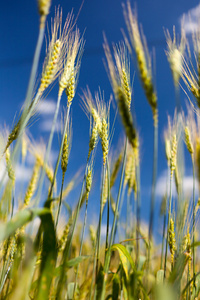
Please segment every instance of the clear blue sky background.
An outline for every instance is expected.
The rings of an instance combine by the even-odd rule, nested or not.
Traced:
[[[87,84],[93,94],[99,87],[104,91],[106,100],[108,100],[112,91],[103,63],[104,54],[102,46],[104,31],[110,44],[122,40],[121,28],[126,29],[120,0],[85,0],[77,22],[77,26],[84,35],[86,42],[82,62],[77,93],[72,106],[73,138],[69,167],[66,177],[66,183],[81,165],[85,165],[88,148],[89,130],[89,123],[80,106],[80,97]],[[9,0],[1,1],[0,20],[0,99],[1,104],[0,121],[1,126],[8,125],[11,129],[15,117],[19,112],[25,97],[33,56],[37,39],[39,18],[37,8],[37,0],[22,1]],[[158,168],[158,178],[162,177],[163,173],[166,169],[166,162],[164,153],[163,130],[167,125],[167,113],[173,115],[175,104],[174,89],[170,70],[165,53],[166,43],[163,28],[168,28],[172,35],[173,24],[176,26],[176,31],[180,33],[180,19],[183,14],[196,7],[198,3],[194,0],[182,1],[141,0],[135,2],[131,1],[132,7],[136,4],[139,21],[142,25],[150,51],[155,50],[156,75],[155,79],[157,87],[159,115],[159,145]],[[141,182],[142,188],[143,218],[148,219],[148,211],[150,203],[150,191],[152,175],[153,139],[152,114],[151,110],[146,100],[136,73],[133,86],[134,94],[133,106],[136,113],[137,123],[141,138],[141,170],[142,178]],[[42,135],[46,142],[50,133],[47,131],[48,123],[54,116],[50,113],[42,113],[38,117],[36,122],[31,126],[30,130],[36,140]],[[54,17],[54,7],[60,4],[63,10],[63,20],[74,7],[74,15],[78,13],[82,0],[70,1],[52,0],[51,13],[47,20],[50,24],[50,17]],[[124,135],[118,118],[115,125],[115,131],[112,144],[116,147],[119,139]],[[47,99],[55,102],[58,89],[56,85],[49,94]],[[96,160],[96,173],[100,172],[101,159],[99,150],[96,154],[100,156]],[[45,52],[45,42],[42,51],[38,76],[42,68]],[[91,211],[96,207],[94,192],[93,199],[90,207]],[[185,106],[186,97],[182,91],[181,98],[183,106]],[[55,152],[58,139],[55,134],[54,147]],[[134,64],[131,64],[131,75],[135,72]],[[66,105],[66,100],[63,96],[62,105]]]

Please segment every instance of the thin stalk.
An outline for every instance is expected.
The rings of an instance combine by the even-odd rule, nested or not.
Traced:
[[[99,263],[100,251],[101,235],[101,226],[102,222],[103,208],[103,189],[105,182],[106,171],[106,167],[104,164],[103,169],[103,173],[102,184],[101,193],[100,206],[100,210],[99,221],[97,237],[97,250],[96,267],[96,276],[97,276],[99,268]]]
[[[195,243],[195,219],[196,215],[195,208],[195,171],[194,156],[192,155],[193,174],[193,226],[192,230],[193,232],[193,246]],[[196,281],[195,264],[195,247],[193,247],[193,282],[195,290],[196,290]]]
[[[126,215],[126,230],[125,228],[126,233],[125,235],[127,240],[129,237],[128,227],[130,227],[130,213],[131,209],[130,200],[130,194],[132,194],[128,192],[127,199]]]
[[[120,217],[123,204],[124,200],[125,189],[126,187],[124,183],[123,185],[122,192],[121,201],[119,207],[119,211],[117,219],[116,227],[115,228],[114,239],[115,241],[116,231],[117,233],[117,228],[120,228]],[[119,235],[119,240],[121,240],[120,236],[120,232],[118,235]],[[119,233],[119,230],[118,231]]]
[[[154,147],[153,152],[154,150],[153,157],[153,178],[152,182],[151,201],[150,212],[149,231],[148,241],[149,240],[148,254],[147,269],[147,274],[149,271],[150,265],[151,251],[151,247],[153,228],[154,215],[155,207],[155,193],[156,185],[157,169],[157,165],[158,147],[158,129],[157,118],[157,114],[155,114],[154,117]]]
[[[63,188],[64,184],[64,175],[63,173],[61,188],[59,202],[57,216],[55,226],[55,228],[57,228],[58,222],[60,211],[62,199]]]
[[[97,247],[97,242],[96,242],[94,254],[94,258],[93,269],[92,276],[92,280],[90,288],[89,299],[90,300],[92,299],[92,293],[94,281],[95,276],[96,262]],[[98,229],[97,230],[98,232]]]
[[[168,246],[169,230],[169,226],[171,214],[171,210],[172,194],[172,181],[173,177],[171,173],[170,180],[170,193],[169,200],[168,215],[167,230],[166,246],[165,251],[165,255],[164,270],[164,278],[166,278],[166,270],[167,258]]]
[[[60,278],[58,284],[57,291],[55,299],[59,300],[61,295],[63,282],[65,279],[65,271],[66,271],[65,267],[66,263],[69,258],[69,256],[71,249],[72,241],[76,225],[80,209],[82,198],[84,190],[85,180],[88,167],[88,162],[85,169],[85,172],[83,181],[80,195],[76,210],[72,225],[70,228],[68,235],[67,243],[66,244],[63,255],[63,266],[61,270]]]
[[[70,108],[72,106],[68,106],[67,109],[65,123],[63,133],[61,144],[60,148],[59,153],[56,164],[54,171],[53,179],[50,187],[49,195],[48,199],[51,195],[53,190],[53,188],[57,174],[60,161],[62,154],[63,147],[65,136],[67,129],[69,116]]]
[[[116,206],[116,210],[114,216],[114,218],[111,231],[110,241],[107,253],[106,254],[105,262],[104,267],[104,276],[102,288],[101,297],[100,299],[103,300],[105,299],[105,279],[106,281],[109,266],[111,254],[111,247],[113,243],[113,240],[115,229],[117,218],[119,205],[121,192],[122,189],[123,179],[125,168],[126,158],[127,150],[128,138],[126,137],[125,147],[124,152],[123,163],[121,175],[120,182],[117,199]]]
[[[109,224],[110,214],[109,216],[110,212],[110,200],[111,202],[110,197],[111,196],[110,189],[110,171],[109,167],[108,156],[106,160],[107,172],[107,181],[108,187],[107,185],[108,193],[107,209],[107,223],[106,238],[105,251],[105,255],[106,257],[106,252],[108,247],[109,231]]]
[[[189,300],[191,300],[191,288],[189,283],[188,290],[189,296]],[[190,275],[189,267],[188,265],[188,282],[189,280],[190,276],[189,273]]]
[[[137,196],[136,200],[137,210],[137,217],[136,240],[136,264],[137,266],[139,262],[140,246],[139,236],[140,234],[140,213],[141,207],[140,190],[140,164],[138,161],[138,164],[136,168],[136,173],[137,191]]]
[[[179,233],[178,236],[177,244],[178,248],[178,253],[182,241],[183,239],[183,232],[184,234],[183,227],[181,227],[185,224],[182,224],[182,217],[181,217],[183,212],[184,206],[183,207],[184,202],[184,198],[182,185],[184,174],[184,147],[183,143],[184,137],[183,135],[182,116],[180,112],[178,113],[177,122],[179,136],[177,148],[177,153],[179,154],[177,157],[177,166],[179,174],[180,182],[179,190],[178,194],[177,209],[177,225],[178,227],[177,232]]]
[[[181,112],[181,108],[180,93],[180,88],[179,84],[177,85],[175,85],[175,95],[176,103],[177,113],[179,114]]]
[[[86,228],[87,214],[88,200],[86,200],[85,213],[83,227],[81,239],[80,249],[79,252],[79,256],[81,256],[82,252],[83,242],[84,240],[85,226]],[[75,293],[76,289],[78,276],[79,267],[79,263],[77,266],[75,281],[73,295],[73,300],[74,298]]]
[[[161,258],[161,264],[160,269],[164,268],[163,267],[164,251],[165,234],[166,228],[167,212],[166,214],[167,204],[167,200],[166,202],[164,214],[163,223],[163,227],[162,242]],[[168,200],[168,185],[170,173],[170,169],[168,166],[168,173],[166,186],[167,188],[166,187],[167,192],[166,196]]]
[[[167,215],[166,214],[166,209],[165,211],[163,221],[163,230],[162,239],[162,243],[161,258],[161,262],[160,269],[164,268],[163,267],[164,252],[164,246],[165,238],[166,224]]]
[[[34,56],[33,61],[30,77],[28,86],[27,91],[26,97],[25,104],[27,104],[27,108],[28,107],[31,101],[31,99],[33,91],[36,74],[38,67],[40,54],[44,36],[45,26],[41,26],[39,30],[39,34],[38,39]]]
[[[15,161],[14,157],[18,149],[21,142],[21,137],[20,139],[21,134],[26,126],[31,115],[28,110],[30,105],[33,93],[34,84],[35,82],[36,74],[38,67],[40,54],[44,36],[45,28],[45,26],[42,26],[41,28],[40,26],[38,38],[34,55],[32,67],[30,76],[27,90],[26,95],[24,106],[25,107],[21,117],[21,122],[19,130],[19,137],[16,142],[12,155],[12,160]],[[36,97],[37,99],[37,94]]]
[[[11,212],[11,219],[13,216],[14,209],[15,197],[15,184],[14,187],[12,189],[12,199]]]
[[[22,112],[21,123],[19,132],[19,136],[21,132],[22,132],[26,125],[28,121],[26,115],[28,114],[29,106],[30,106],[33,93],[34,84],[35,82],[36,74],[38,67],[40,54],[44,36],[45,28],[45,26],[40,26],[38,38],[34,55],[32,67],[28,85],[25,101],[24,106],[25,107],[23,113]],[[17,142],[15,147],[18,148]],[[17,150],[16,148],[15,152]]]
[[[45,166],[48,160],[51,149],[53,139],[56,123],[59,110],[61,98],[61,94],[59,93],[56,107],[56,111],[55,112],[50,135],[47,148],[45,155],[44,162],[44,166]],[[38,191],[36,199],[36,204],[34,205],[38,206],[38,205],[40,198],[42,190],[45,174],[45,168],[43,168],[42,173],[40,180],[40,185],[39,183]],[[63,136],[64,138],[64,135]]]

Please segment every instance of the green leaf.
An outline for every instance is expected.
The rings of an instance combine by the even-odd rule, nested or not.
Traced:
[[[42,218],[41,217],[46,215],[49,213],[49,209],[43,208],[36,208],[32,209],[25,209],[20,211],[15,215],[14,215],[12,219],[6,223],[1,223],[0,226],[0,242],[6,239],[11,235],[14,234],[17,229],[22,227],[23,226],[27,223],[33,220],[34,218],[38,217]]]
[[[131,256],[125,247],[126,246],[124,246],[120,244],[113,244],[111,247],[111,251],[117,250],[119,254],[122,265],[123,268],[127,278],[128,278],[128,260],[133,270],[135,271],[135,266],[133,260]]]
[[[68,284],[67,289],[67,299],[70,299],[68,300],[73,299],[74,291],[74,287],[75,283],[73,282],[72,282]]]
[[[138,266],[137,270],[141,270],[140,271],[144,269],[145,264],[146,260],[146,256],[142,255],[140,255],[139,258]]]
[[[48,299],[49,297],[49,293],[54,273],[56,263],[57,255],[57,245],[56,234],[53,220],[51,212],[49,210],[49,213],[45,215],[41,216],[41,226],[43,233],[42,253],[41,258],[40,272],[39,276],[38,289],[36,299]]]
[[[196,242],[191,244],[191,247],[195,247],[200,246],[200,241],[196,241]]]
[[[116,274],[118,273],[114,274],[113,279],[112,294],[112,300],[118,300],[118,296],[120,291],[120,279],[118,274]]]
[[[77,257],[72,259],[66,262],[66,268],[70,268],[74,267],[86,259],[92,256],[79,256]]]
[[[102,264],[101,264],[98,272],[96,281],[97,289],[96,299],[98,300],[101,299],[102,290],[104,277],[104,270]]]
[[[124,277],[124,271],[122,274],[122,281],[123,295],[124,300],[128,300],[128,291],[127,286],[128,288],[128,283],[126,277],[125,275]]]
[[[189,256],[188,256],[183,253],[181,253],[178,257],[175,263],[173,270],[170,275],[169,280],[170,283],[176,284],[180,283],[180,281],[182,277],[185,267],[189,259]]]
[[[156,275],[156,283],[159,284],[163,284],[164,278],[164,269],[163,271],[162,269],[158,271]]]

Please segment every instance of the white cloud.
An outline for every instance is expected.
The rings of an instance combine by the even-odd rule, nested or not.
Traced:
[[[156,191],[156,196],[158,196],[160,197],[164,195],[167,190],[167,171],[164,171],[162,175],[158,178],[157,182]],[[192,175],[190,176],[185,176],[183,180],[183,191],[185,194],[186,195],[192,195],[193,189],[193,177]],[[173,180],[172,187],[172,193],[174,194],[176,193],[176,189],[174,181]],[[199,181],[195,180],[195,190],[197,196],[198,190],[198,182]],[[169,192],[169,188],[170,184],[169,183],[169,178],[168,181],[168,194]]]
[[[40,125],[40,129],[43,131],[50,132],[52,127],[52,120],[48,119],[43,121],[42,121]],[[55,130],[56,132],[60,132],[61,130],[61,123],[58,121],[57,121],[55,126]]]
[[[180,21],[181,19],[181,24],[183,21],[183,26],[186,33],[187,34],[191,33],[197,30],[200,24],[200,4],[195,7],[189,10],[188,12],[181,16]]]
[[[37,109],[40,114],[47,115],[53,115],[55,111],[56,107],[56,102],[52,100],[42,100],[39,104],[37,108]]]
[[[32,172],[32,168],[30,167],[23,166],[19,164],[17,164],[15,168],[15,177],[16,181],[28,181],[30,179]],[[6,169],[6,165],[4,159],[2,159],[0,163],[0,182],[3,179],[4,184],[8,179],[8,177]],[[3,178],[4,176],[4,180]]]
[[[31,167],[27,167],[19,164],[17,164],[15,171],[16,176],[14,177],[16,177],[16,181],[29,181],[30,178],[32,173],[32,169]]]
[[[101,236],[102,238],[106,238],[107,228],[107,224],[102,224],[101,229]],[[109,236],[111,231],[111,226],[109,226]]]

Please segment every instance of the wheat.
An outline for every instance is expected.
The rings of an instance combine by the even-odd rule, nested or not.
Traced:
[[[171,255],[171,263],[172,267],[174,263],[174,257],[176,249],[176,241],[174,227],[174,222],[172,218],[170,219],[169,232],[169,244]]]
[[[185,126],[185,142],[188,150],[191,155],[194,153],[194,149],[192,144],[190,131],[188,126]]]
[[[67,169],[69,156],[70,148],[70,136],[69,132],[65,134],[64,142],[63,147],[61,161],[61,167],[63,174],[63,178],[65,174]]]
[[[33,169],[32,175],[27,188],[24,200],[24,206],[28,206],[33,195],[37,187],[37,183],[39,178],[40,164],[40,163],[37,158]]]
[[[149,55],[146,43],[145,37],[140,35],[136,13],[136,11],[134,14],[131,8],[130,2],[128,0],[127,5],[127,9],[124,4],[123,7],[124,15],[132,45],[135,51],[137,59],[137,63],[140,76],[145,93],[148,101],[151,107],[153,112],[153,116],[157,115],[157,96],[154,87],[152,78],[151,63],[150,55]],[[156,116],[155,122],[157,121],[157,117]]]
[[[63,27],[63,31],[61,28],[62,20],[62,10],[60,13],[59,9],[58,9],[55,15],[55,17],[51,27],[51,40],[49,37],[49,43],[48,48],[46,52],[45,63],[44,61],[40,85],[38,90],[38,94],[41,95],[48,86],[58,77],[62,70],[63,66],[63,61],[66,59],[67,47],[71,23],[72,16],[69,14],[66,19],[65,23]]]
[[[177,43],[175,29],[175,27],[173,27],[173,41],[171,38],[169,31],[167,30],[165,34],[166,36],[166,38],[168,49],[166,52],[167,57],[170,64],[170,66],[172,73],[175,86],[178,86],[181,74],[181,72],[183,61],[183,56],[185,48],[186,39],[185,34],[182,27],[181,35],[181,39],[180,43]]]
[[[12,166],[12,162],[10,158],[10,151],[8,148],[6,151],[6,158],[5,156],[6,160],[6,166],[9,178],[11,179],[14,184],[15,181],[15,173]]]
[[[38,0],[38,6],[40,17],[40,27],[44,27],[45,23],[46,17],[49,13],[50,8],[51,4],[51,0]]]
[[[83,38],[80,37],[80,33],[78,29],[70,35],[69,38],[66,49],[67,53],[67,57],[64,60],[64,68],[59,80],[59,95],[61,96],[64,90],[67,89],[67,95],[68,97],[68,93],[72,98],[69,98],[70,100],[68,105],[70,105],[73,98],[73,97],[77,82],[79,73],[81,57],[83,52],[84,42]]]
[[[90,166],[88,166],[86,178],[86,201],[88,201],[89,195],[91,189],[92,183],[93,174],[92,173],[92,168],[93,168],[91,164]]]

